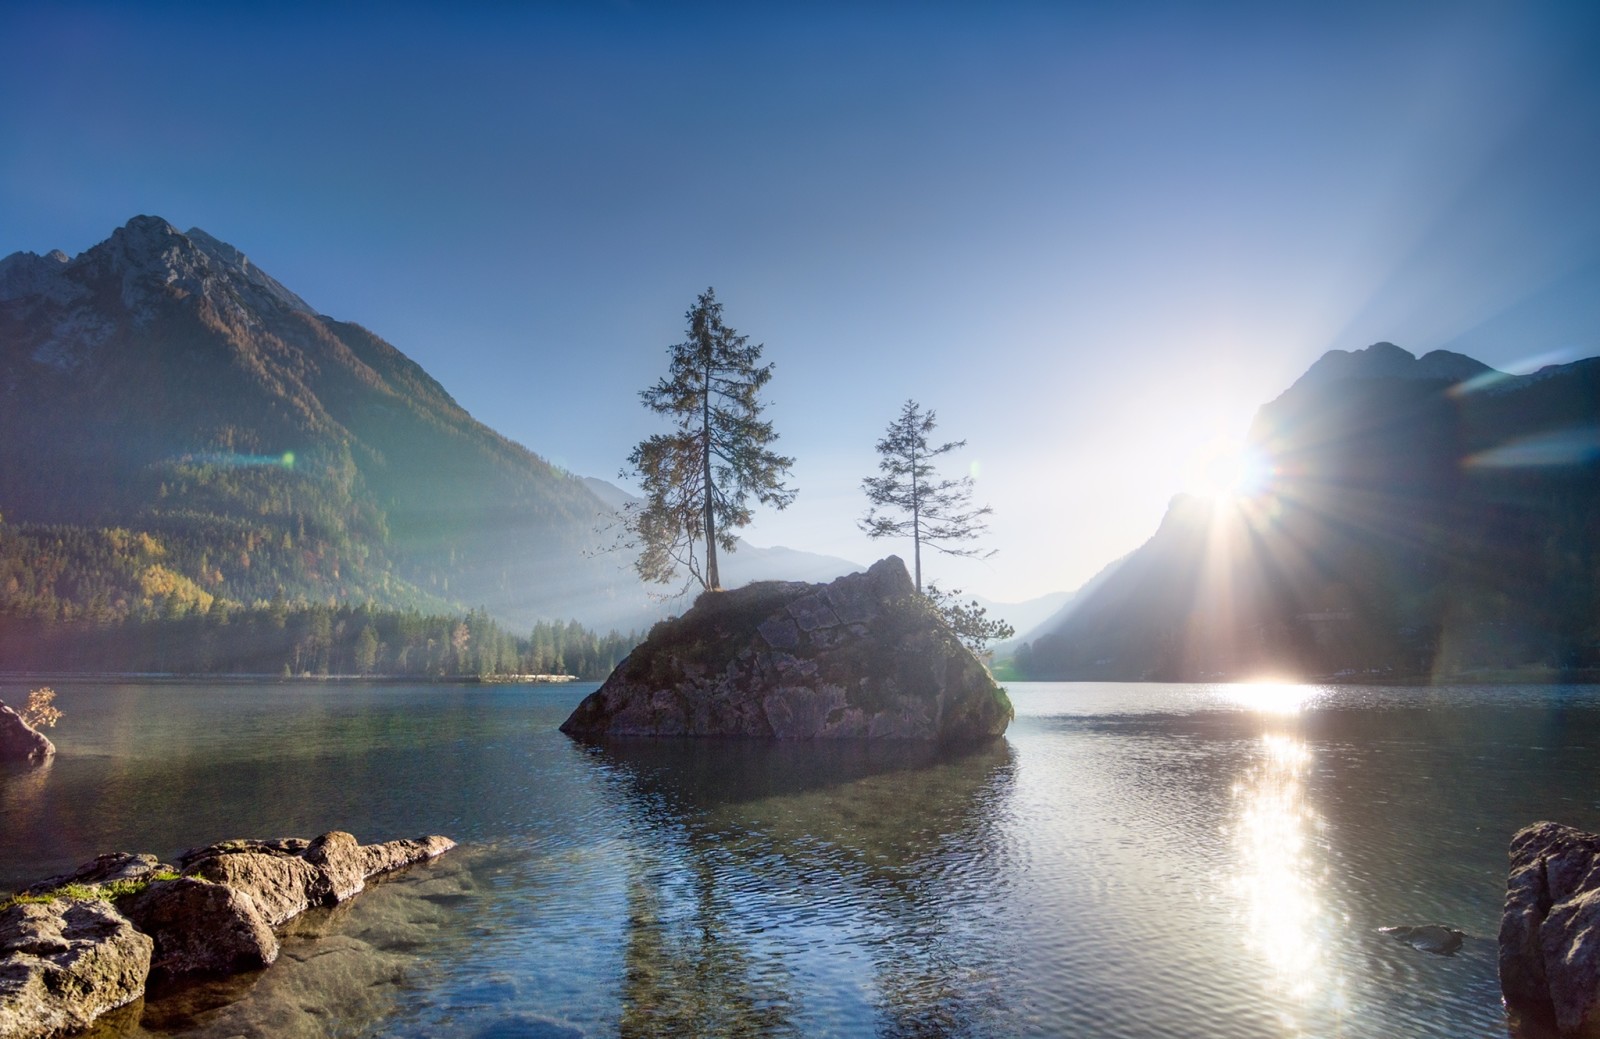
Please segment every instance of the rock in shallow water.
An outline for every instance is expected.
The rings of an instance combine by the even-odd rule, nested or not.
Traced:
[[[967,743],[1002,735],[1013,715],[1011,704],[983,665],[916,592],[903,563],[892,555],[868,569],[824,585],[762,581],[736,590],[704,593],[684,616],[655,625],[648,639],[622,662],[600,689],[585,699],[560,728],[570,736],[592,739],[643,736],[716,736],[790,739],[861,738]]]
[[[366,877],[434,857],[456,846],[454,840],[438,835],[361,846],[353,835],[340,831],[332,831],[309,841],[293,838],[229,841],[188,852],[181,859],[184,874],[223,884],[249,894],[269,924],[276,926],[312,906],[333,904],[349,898],[363,890]]]
[[[1539,822],[1521,830],[1512,838],[1506,899],[1499,939],[1500,980],[1505,998],[1511,1007],[1552,1019],[1562,1036],[1600,1036],[1600,836],[1553,822]]]
[[[185,858],[184,874],[247,893],[268,925],[277,926],[310,907],[334,901],[332,884],[324,872],[302,858],[290,854],[255,848],[214,852],[211,848]]]
[[[230,974],[262,968],[277,960],[279,948],[276,936],[250,896],[227,886],[185,876],[175,880],[155,880],[142,891],[118,900],[117,908],[143,933],[155,940],[150,972],[156,980],[194,974]]]
[[[1459,951],[1466,936],[1464,932],[1438,924],[1428,924],[1415,926],[1396,926],[1379,928],[1379,932],[1420,951],[1449,957]]]

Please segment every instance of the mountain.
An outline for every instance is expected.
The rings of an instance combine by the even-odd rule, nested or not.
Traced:
[[[719,574],[726,588],[736,588],[756,580],[802,581],[809,583],[826,583],[850,573],[865,571],[867,567],[845,559],[780,546],[759,547],[739,538],[734,552],[719,553]],[[592,477],[582,477],[583,484],[609,508],[619,512],[631,504],[642,503],[642,499],[611,483]]]
[[[1529,667],[1555,674],[1600,665],[1600,357],[1512,376],[1460,355],[1437,351],[1421,358],[1382,342],[1359,352],[1330,351],[1277,399],[1259,409],[1248,438],[1269,477],[1259,494],[1233,502],[1176,497],[1154,535],[1094,589],[1076,596],[1069,613],[1041,629],[1018,654],[1018,666],[1036,678],[1161,679],[1243,678],[1262,674],[1456,676]]]
[[[1124,561],[1125,557],[1109,563],[1079,589],[1069,592],[1057,592],[1018,604],[994,603],[979,599],[979,604],[988,609],[990,616],[1005,620],[1012,624],[1017,633],[1014,637],[992,647],[996,660],[1012,660],[1025,644],[1029,647],[1026,652],[1031,655],[1031,642],[1063,626],[1082,603],[1091,599],[1094,592],[1105,583]]]
[[[620,558],[597,556],[596,526],[610,509],[581,481],[477,422],[415,362],[361,326],[322,315],[233,247],[196,228],[183,233],[158,217],[140,216],[80,255],[17,253],[0,260],[0,613],[68,616],[193,610],[220,599],[243,604],[280,598],[430,608],[446,605],[480,607],[517,626],[539,619],[577,617],[592,626],[636,623],[656,612]]]

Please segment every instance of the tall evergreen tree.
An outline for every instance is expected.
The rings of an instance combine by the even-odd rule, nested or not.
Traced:
[[[648,409],[673,418],[676,429],[641,441],[628,458],[644,492],[644,501],[625,510],[624,519],[629,546],[640,550],[634,566],[642,579],[667,584],[683,567],[705,589],[719,589],[717,550],[734,551],[734,530],[751,522],[751,498],[781,510],[791,503],[796,492],[783,482],[794,461],[767,446],[778,438],[770,423],[761,419],[760,391],[771,379],[773,364],[760,364],[763,347],[723,324],[722,307],[709,287],[687,314],[687,340],[670,348],[669,373],[639,395]]]
[[[923,411],[915,400],[906,400],[900,415],[890,424],[883,439],[877,443],[880,475],[863,479],[863,487],[871,506],[858,525],[870,537],[909,537],[913,539],[914,575],[917,591],[922,592],[921,550],[924,544],[945,554],[968,558],[989,558],[995,551],[961,546],[980,537],[988,528],[983,519],[993,511],[989,506],[971,507],[972,478],[937,479],[935,460],[966,445],[964,439],[931,447],[928,437],[936,427],[935,411]]]

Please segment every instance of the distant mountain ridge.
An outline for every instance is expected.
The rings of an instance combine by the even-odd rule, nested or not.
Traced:
[[[825,583],[850,573],[866,571],[867,566],[842,558],[779,546],[767,547],[754,546],[740,537],[736,549],[719,556],[721,577],[725,587],[734,588],[756,580],[804,581],[810,583]],[[631,504],[642,503],[642,499],[607,481],[592,477],[582,477],[583,484],[611,509],[619,512]]]
[[[1272,474],[1264,493],[1234,506],[1178,495],[1151,539],[1017,651],[1018,668],[1034,678],[1195,680],[1277,674],[1455,676],[1512,671],[1558,674],[1600,667],[1600,421],[1600,357],[1513,377],[1460,355],[1437,351],[1420,358],[1382,342],[1360,352],[1331,351],[1257,415],[1248,438]]]
[[[1381,342],[1359,351],[1330,350],[1323,354],[1289,389],[1290,394],[1311,385],[1324,385],[1348,379],[1409,379],[1462,383],[1495,371],[1488,366],[1464,355],[1442,350],[1433,351],[1419,357],[1391,343]]]

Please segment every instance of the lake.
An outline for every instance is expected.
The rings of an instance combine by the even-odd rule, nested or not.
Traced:
[[[368,842],[437,831],[462,847],[290,924],[279,963],[259,974],[162,993],[107,1019],[94,1036],[392,1036],[550,1039],[581,1036],[934,1036],[1285,1037],[1506,1036],[1494,963],[1509,836],[1523,824],[1547,818],[1600,830],[1600,686],[1406,688],[1012,683],[1017,718],[1003,742],[947,761],[908,748],[646,741],[597,750],[574,744],[555,729],[592,686],[101,684],[60,681],[57,761],[44,771],[0,773],[0,890],[42,878],[110,849],[175,854],[225,838],[349,831]],[[1379,926],[1443,922],[1470,934],[1457,956],[1430,956],[1378,934]]]

